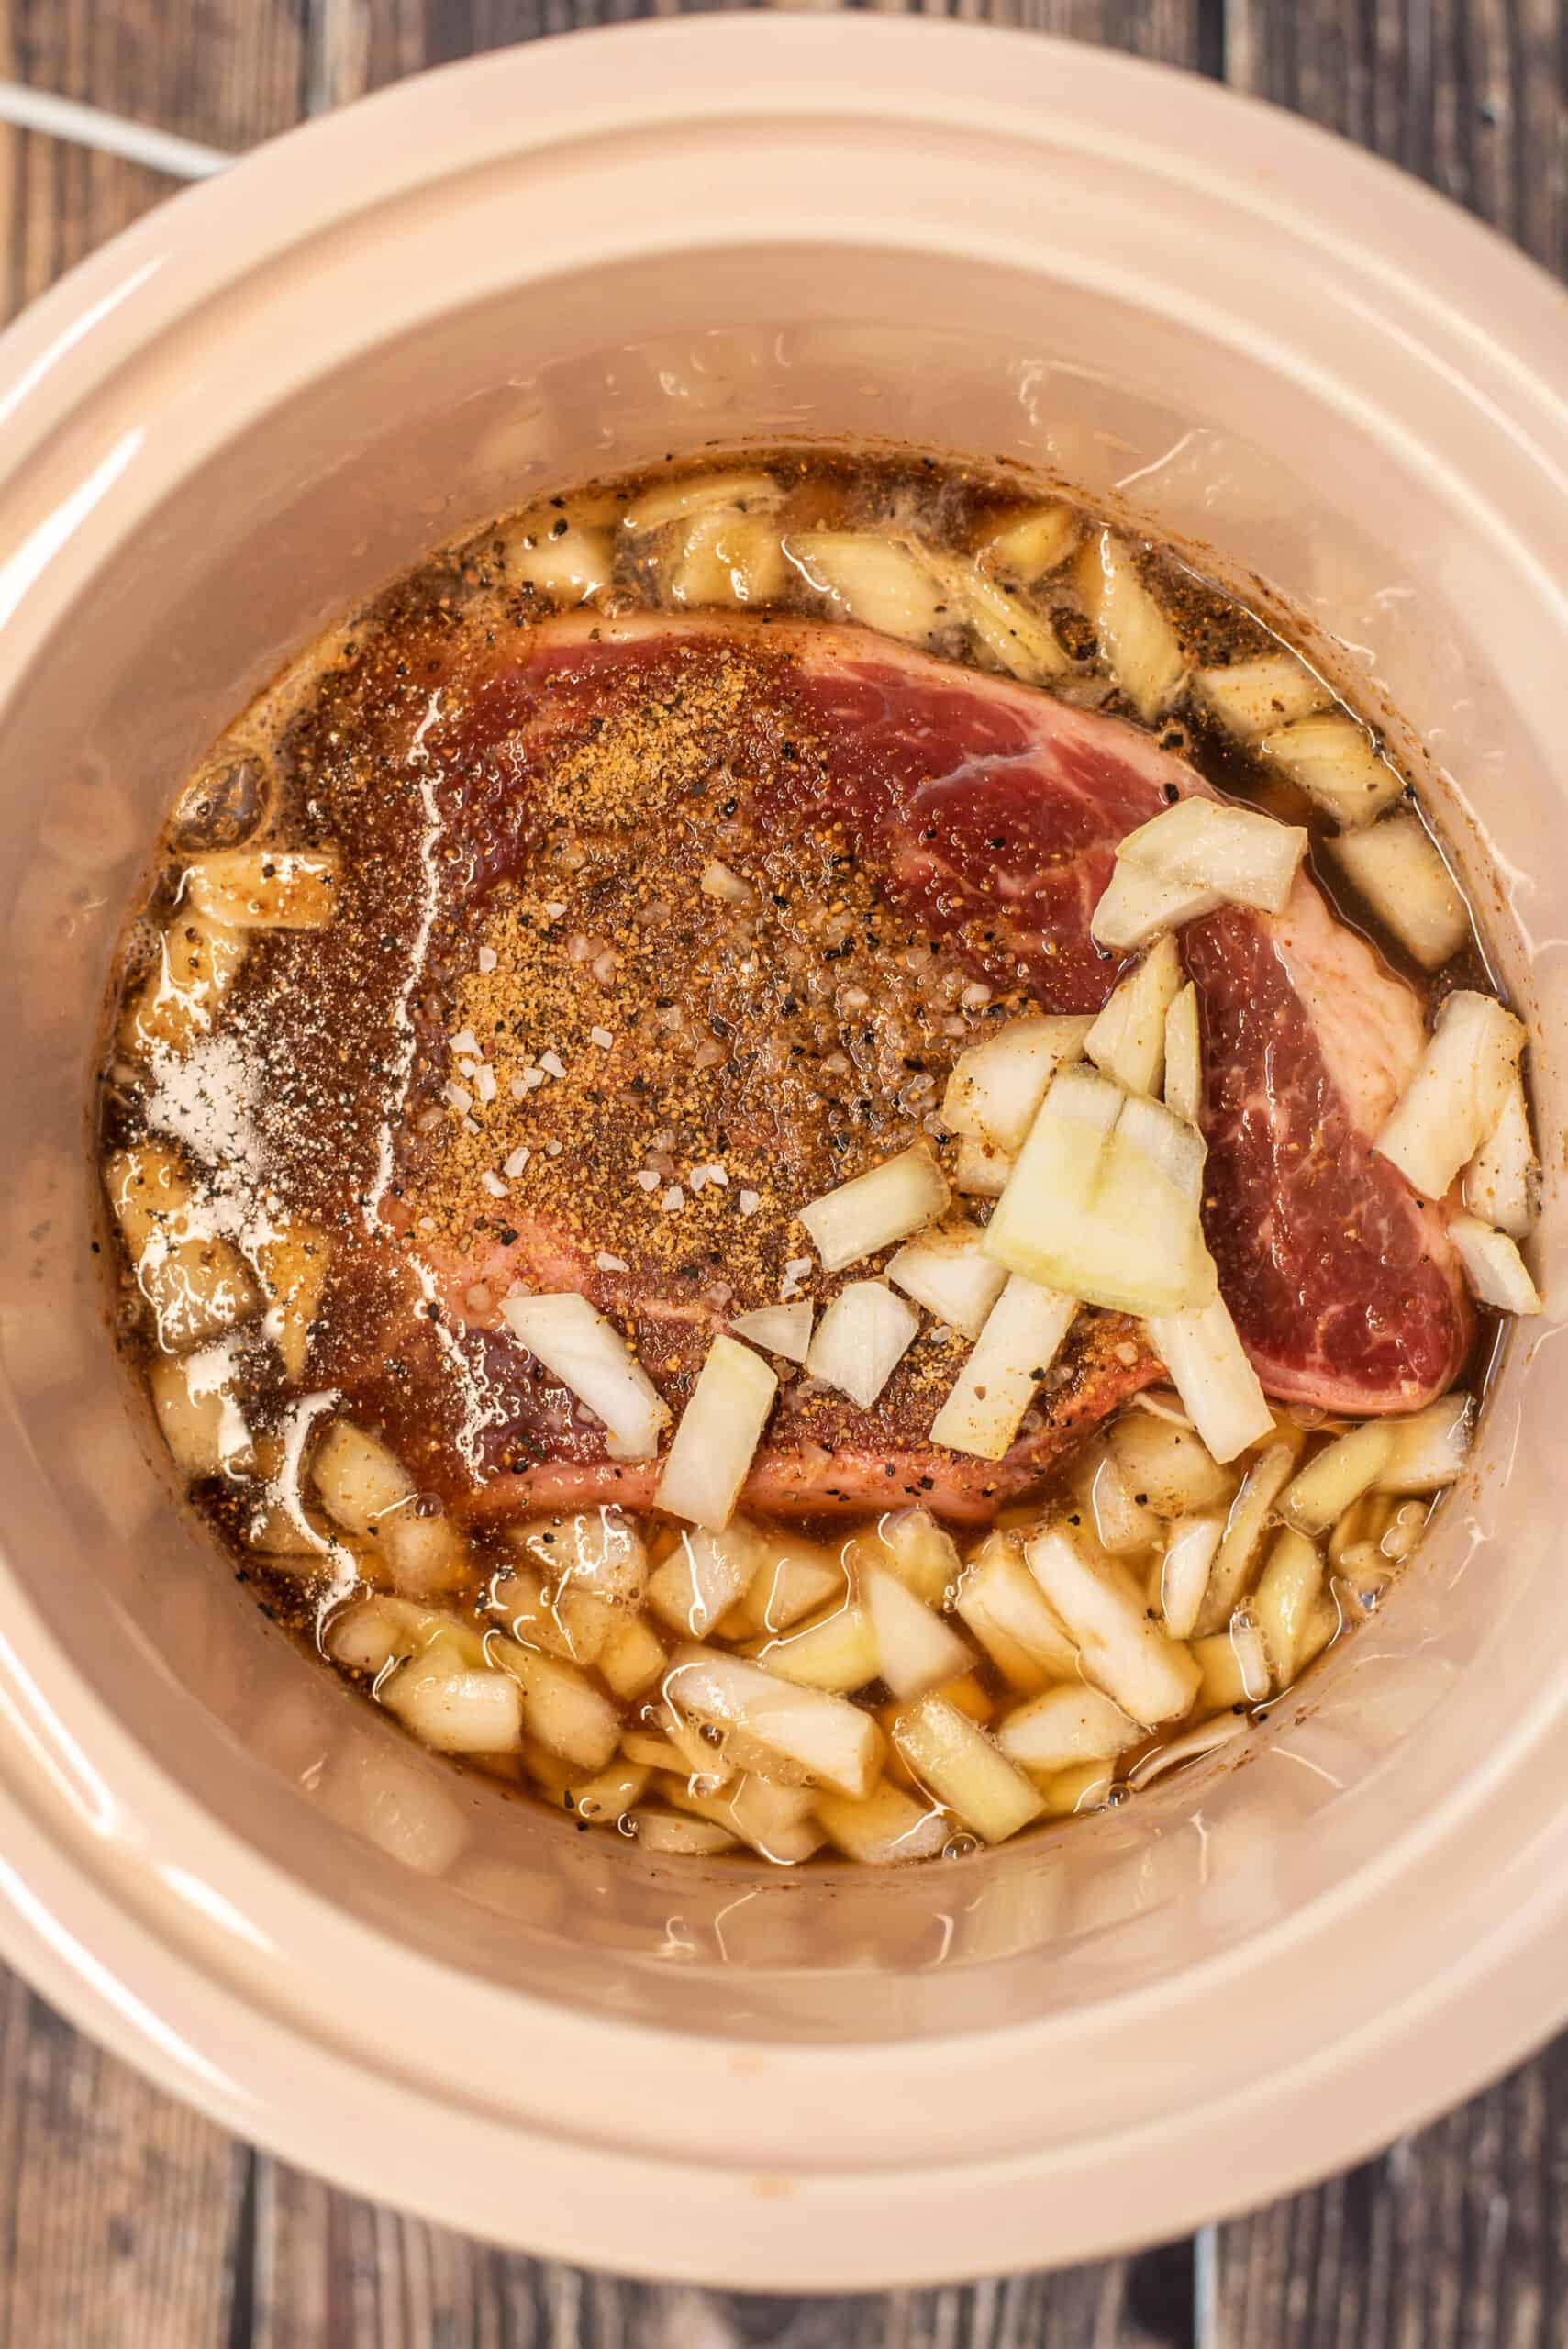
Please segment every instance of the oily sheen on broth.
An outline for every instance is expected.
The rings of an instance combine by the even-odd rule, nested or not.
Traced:
[[[1034,484],[917,457],[775,451],[593,485],[501,520],[356,612],[238,719],[178,798],[148,898],[128,918],[102,1076],[101,1140],[126,1349],[196,1507],[269,1607],[427,1745],[651,1854],[895,1862],[956,1854],[1116,1799],[1231,1741],[1379,1600],[1464,1460],[1498,1316],[1538,1305],[1524,1261],[1536,1178],[1518,1023],[1491,992],[1462,897],[1385,744],[1291,648],[1186,563]]]

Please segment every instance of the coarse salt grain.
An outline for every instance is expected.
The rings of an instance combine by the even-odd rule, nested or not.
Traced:
[[[522,1076],[518,1075],[511,1079],[509,1088],[512,1098],[519,1101],[525,1098],[529,1088]]]
[[[602,1250],[596,1254],[595,1262],[599,1270],[606,1272],[625,1273],[630,1269],[628,1262],[617,1255]]]
[[[488,974],[496,969],[498,963],[498,955],[495,949],[486,945],[479,949],[477,958],[478,968],[481,973]]]
[[[602,1050],[608,1051],[613,1045],[615,1040],[611,1032],[600,1026],[595,1026],[590,1030],[590,1040],[595,1045]]]
[[[545,901],[543,909],[549,919],[555,920],[560,918],[565,914],[567,907],[564,901]]]
[[[683,1208],[685,1203],[685,1194],[678,1185],[671,1185],[662,1194],[660,1203],[662,1209],[667,1212],[673,1212]]]
[[[502,1197],[507,1196],[506,1186],[493,1170],[487,1169],[483,1172],[481,1179],[483,1186],[492,1197]]]
[[[720,1187],[728,1187],[728,1170],[719,1163],[710,1163],[704,1171],[709,1182]]]
[[[563,1144],[558,1140],[550,1140],[545,1143],[544,1147],[548,1155],[552,1158],[559,1158],[562,1153]]]
[[[761,1197],[759,1192],[750,1188],[744,1188],[739,1193],[738,1202],[739,1211],[744,1216],[752,1216],[761,1206]]]
[[[473,1097],[466,1088],[453,1082],[450,1082],[443,1087],[443,1097],[450,1106],[464,1115],[472,1108]]]
[[[651,1193],[659,1187],[661,1178],[656,1171],[651,1168],[644,1168],[637,1171],[634,1179],[645,1191]]]
[[[797,1294],[802,1282],[813,1270],[813,1259],[798,1257],[785,1261],[784,1279],[780,1290],[781,1299],[787,1301]]]
[[[472,1136],[479,1136],[481,1129],[477,1121],[471,1116],[465,1116],[462,1120],[462,1129],[464,1132]]]
[[[694,1196],[699,1195],[707,1181],[707,1169],[703,1166],[693,1166],[687,1178],[689,1189]]]
[[[460,1071],[463,1077],[472,1082],[478,1075],[480,1063],[475,1058],[465,1057],[459,1062]]]
[[[960,1000],[963,1007],[972,1009],[984,1008],[991,999],[991,989],[982,983],[973,982],[962,989]]]
[[[511,1152],[504,1163],[504,1172],[508,1178],[515,1179],[524,1171],[531,1153],[528,1146],[519,1146]]]
[[[550,1075],[558,1080],[564,1079],[566,1073],[564,1064],[553,1049],[539,1054],[539,1066]]]
[[[542,1068],[531,1066],[524,1072],[522,1082],[525,1094],[537,1089],[546,1081]]]
[[[494,1071],[486,1064],[481,1064],[475,1075],[475,1087],[479,1099],[484,1103],[490,1103],[496,1097],[497,1083]]]
[[[454,1053],[479,1056],[482,1049],[477,1040],[469,1028],[465,1028],[449,1040],[449,1050]]]
[[[951,1339],[953,1332],[951,1326],[939,1322],[931,1325],[928,1332],[929,1337],[934,1341],[940,1344],[945,1344]]]

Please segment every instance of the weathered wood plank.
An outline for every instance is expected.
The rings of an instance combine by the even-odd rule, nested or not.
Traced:
[[[6,72],[56,94],[75,97],[226,149],[239,150],[299,118],[304,80],[305,28],[290,0],[10,0],[0,11],[0,56],[8,53]],[[7,313],[39,292],[65,269],[170,193],[170,182],[133,164],[39,137],[0,132],[0,181],[7,191],[0,223],[6,230]]]
[[[1377,2162],[1219,2232],[1222,2349],[1552,2349],[1564,2336],[1568,2261],[1568,2040]]]
[[[1421,175],[1492,223],[1559,273],[1568,267],[1568,60],[1560,0],[1226,0],[1226,66],[1235,85],[1286,105]]]
[[[917,2293],[796,2300],[648,2286],[501,2254],[341,2195],[287,2171],[273,2168],[260,2213],[263,2253],[256,2300],[255,2349],[426,2349],[434,2341],[450,2349],[1184,2349],[1190,2339],[1190,2271],[1183,2252],[1041,2277]]]
[[[0,1976],[0,2347],[2,2349],[222,2349],[229,2296],[228,2255],[237,2171],[245,2157],[222,2131],[166,2097],[78,2036],[14,1977]]]

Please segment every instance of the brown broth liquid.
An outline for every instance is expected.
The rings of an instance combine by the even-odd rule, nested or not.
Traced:
[[[624,1731],[669,1749],[661,1677],[606,1674],[627,1598],[593,1607],[550,1566],[551,1513],[485,1497],[540,1462],[539,1438],[518,1431],[516,1344],[464,1319],[494,1304],[482,1277],[485,1246],[505,1250],[519,1210],[550,1212],[596,1238],[609,1279],[631,1232],[646,1263],[651,1201],[672,1194],[658,1259],[672,1291],[721,1316],[773,1301],[784,1268],[817,1307],[884,1260],[823,1280],[794,1217],[800,1203],[923,1139],[945,1154],[941,1096],[960,1053],[1031,1005],[1027,991],[985,989],[818,837],[773,838],[724,784],[751,749],[745,694],[641,746],[667,787],[701,804],[683,827],[603,802],[646,787],[635,759],[584,761],[526,839],[509,824],[505,770],[478,774],[464,826],[442,830],[399,762],[410,722],[517,634],[586,601],[601,617],[733,606],[738,580],[780,615],[844,618],[779,550],[804,532],[870,533],[967,562],[1043,493],[1010,476],[917,456],[777,451],[594,484],[502,520],[429,562],[332,632],[235,722],[182,791],[117,968],[102,1085],[100,1136],[111,1202],[153,1169],[189,1240],[183,1258],[152,1272],[126,1218],[113,1254],[126,1355],[153,1393],[194,1502],[264,1607],[392,1709],[430,1656],[490,1672],[496,1633],[578,1674],[602,1710],[580,1738],[524,1680],[522,1737],[465,1758],[502,1785],[672,1850],[730,1841],[779,1858],[833,1854],[798,1789],[795,1829],[736,1825],[733,1750],[638,1761],[604,1748],[603,1708]],[[1114,1428],[980,1521],[943,1524],[901,1490],[901,1512],[751,1521],[756,1557],[849,1577],[801,1620],[843,1611],[866,1564],[892,1561],[950,1596],[984,1544],[1060,1513],[1096,1531],[1158,1620],[1172,1507],[1118,1475]],[[1487,981],[1474,938],[1438,974],[1420,971],[1324,852],[1321,812],[1190,695],[1151,729],[1223,791],[1311,831],[1311,872],[1337,911],[1429,998]],[[231,978],[185,930],[193,859],[247,850],[330,863],[330,918],[318,926],[244,930]],[[1190,1710],[1104,1757],[1033,1771],[1042,1817],[1125,1798],[1162,1752],[1202,1726],[1244,1720],[1280,1694],[1224,1628],[1198,1644],[1204,1677]],[[1318,1606],[1291,1675],[1372,1607],[1416,1538],[1432,1495],[1360,1497],[1326,1537]],[[428,1588],[382,1536],[328,1510],[310,1465],[324,1429],[344,1417],[381,1445],[406,1480],[394,1509],[425,1529]],[[1171,549],[1141,546],[1136,566],[1195,668],[1279,655],[1281,640]],[[686,1530],[640,1510],[628,1524],[664,1598],[641,1616],[668,1654],[694,1635],[754,1654],[797,1625],[769,1619],[772,1563],[712,1621],[670,1598]],[[1011,591],[1070,656],[1063,696],[1134,720],[1063,561]],[[949,1619],[972,1653],[944,1694],[992,1731],[1030,1695],[1070,1682],[974,1635]],[[971,1849],[974,1834],[890,1748],[887,1781],[932,1821],[904,1843],[913,1854]],[[933,1412],[968,1353],[967,1340],[928,1320],[909,1375]],[[799,1432],[833,1450],[833,1400],[781,1360]],[[693,840],[760,881],[737,905],[693,889]],[[1346,1424],[1282,1409],[1272,1442],[1299,1468]],[[934,620],[925,650],[978,668],[996,665],[956,608]],[[892,1690],[849,1660],[821,1681],[891,1724]],[[599,1037],[642,1036],[644,1080],[608,1085]],[[462,1301],[427,1266],[443,1248],[479,1270]],[[1173,1428],[1172,1397],[1128,1402],[1122,1418]],[[1485,1320],[1467,1383],[1477,1392],[1496,1326]],[[1224,1511],[1254,1452],[1202,1504]],[[656,495],[668,518],[628,527]],[[1096,526],[1068,507],[1069,539]]]

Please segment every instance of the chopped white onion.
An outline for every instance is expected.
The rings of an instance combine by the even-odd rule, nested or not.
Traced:
[[[647,1604],[672,1628],[701,1640],[745,1593],[762,1566],[762,1548],[756,1530],[741,1520],[733,1520],[720,1531],[700,1529],[682,1533],[669,1555],[657,1566],[647,1586]]]
[[[1225,1530],[1224,1519],[1217,1515],[1184,1518],[1173,1524],[1161,1568],[1161,1609],[1166,1631],[1173,1640],[1189,1640],[1195,1630],[1212,1569]]]
[[[511,1295],[502,1300],[500,1311],[513,1335],[602,1421],[611,1436],[617,1458],[634,1460],[653,1458],[671,1413],[614,1327],[579,1294]]]
[[[1105,1308],[1142,1315],[1179,1310],[1207,1303],[1216,1294],[1215,1268],[1204,1240],[1198,1213],[1204,1151],[1200,1137],[1152,1101],[1125,1095],[1106,1078],[1072,1066],[1056,1076],[985,1232],[987,1252],[1041,1286]]]
[[[1307,1620],[1323,1585],[1323,1558],[1311,1542],[1296,1530],[1286,1528],[1276,1539],[1251,1606],[1269,1664],[1273,1687],[1287,1688],[1297,1675]]]
[[[1284,908],[1309,841],[1307,829],[1279,821],[1257,810],[1193,796],[1172,805],[1123,839],[1117,849],[1118,863],[1128,863],[1173,887],[1203,887],[1227,902],[1276,914]]]
[[[677,1808],[731,1830],[762,1856],[779,1865],[799,1865],[811,1856],[825,1839],[825,1831],[809,1821],[815,1798],[808,1788],[775,1786],[754,1775],[741,1775],[719,1793],[700,1792],[691,1781],[671,1778],[662,1788],[666,1799]]]
[[[159,1428],[176,1465],[188,1479],[229,1476],[249,1473],[254,1464],[254,1446],[240,1408],[232,1340],[213,1344],[177,1359],[161,1355],[152,1360],[147,1375]]]
[[[1204,1598],[1197,1626],[1199,1636],[1218,1632],[1227,1624],[1251,1575],[1261,1542],[1278,1499],[1295,1467],[1295,1453],[1290,1444],[1279,1442],[1260,1453],[1250,1466],[1229,1511],[1223,1538]]]
[[[1379,1135],[1377,1147],[1418,1191],[1432,1198],[1443,1198],[1462,1166],[1494,1130],[1507,1102],[1526,1037],[1522,1024],[1493,996],[1462,989],[1448,996],[1440,1009],[1421,1064]]]
[[[493,1635],[485,1650],[491,1663],[510,1672],[522,1688],[524,1725],[528,1735],[578,1769],[591,1773],[604,1769],[619,1743],[621,1724],[614,1707],[572,1663],[520,1647],[510,1640]]]
[[[1186,668],[1180,644],[1167,618],[1141,582],[1132,551],[1108,530],[1101,530],[1085,540],[1075,560],[1073,578],[1083,605],[1095,629],[1102,655],[1121,691],[1130,699],[1146,723],[1152,720],[1179,696],[1185,684]]]
[[[1440,852],[1416,814],[1398,808],[1373,824],[1330,836],[1326,845],[1368,905],[1425,970],[1436,970],[1461,950],[1471,932],[1468,908]]]
[[[817,1781],[852,1797],[864,1798],[874,1784],[884,1748],[873,1717],[835,1695],[786,1682],[747,1659],[691,1648],[679,1653],[664,1682],[665,1697],[680,1714],[721,1730],[724,1750],[739,1768],[758,1768],[751,1750],[761,1751],[761,1775],[772,1776],[767,1757],[776,1757],[795,1783]]]
[[[1150,1620],[1141,1592],[1114,1562],[1088,1558],[1062,1527],[1051,1527],[1025,1542],[1025,1562],[1080,1649],[1084,1674],[1146,1728],[1186,1713],[1195,1694],[1199,1674],[1189,1654]]]
[[[1051,1773],[1091,1761],[1112,1760],[1144,1739],[1145,1731],[1107,1697],[1094,1687],[1081,1685],[1055,1687],[1009,1713],[997,1727],[997,1742],[1011,1760],[1030,1772]]]
[[[757,1308],[734,1317],[729,1325],[731,1331],[750,1343],[795,1363],[804,1362],[809,1348],[815,1309],[808,1299]]]
[[[801,1536],[775,1531],[767,1534],[762,1564],[738,1605],[748,1628],[755,1633],[777,1632],[848,1595],[844,1562],[836,1550]]]
[[[953,1630],[888,1569],[873,1565],[862,1568],[860,1578],[862,1598],[870,1615],[878,1660],[878,1673],[896,1698],[906,1699],[962,1675],[975,1661],[970,1649]]]
[[[1136,969],[1115,989],[1084,1040],[1084,1054],[1128,1092],[1150,1095],[1158,1089],[1162,1073],[1166,1016],[1182,985],[1181,963],[1173,938],[1165,933],[1151,945]]]
[[[922,1786],[986,1842],[1000,1842],[1040,1816],[1043,1806],[1039,1791],[977,1724],[940,1695],[930,1692],[900,1712],[892,1725],[893,1741],[905,1763]]]
[[[940,1609],[947,1604],[962,1573],[962,1563],[952,1537],[924,1507],[911,1507],[886,1513],[878,1520],[874,1537],[878,1560],[884,1560],[900,1580],[928,1606]]]
[[[968,1563],[954,1597],[954,1609],[1006,1678],[1023,1693],[1034,1693],[1055,1678],[1077,1678],[1077,1652],[1062,1621],[1024,1564],[1019,1543],[998,1531],[988,1536]]]
[[[432,1671],[414,1661],[378,1692],[384,1704],[423,1742],[442,1753],[492,1754],[516,1752],[522,1742],[524,1699],[517,1681],[506,1672],[490,1669]]]
[[[1165,1021],[1163,1097],[1165,1105],[1176,1117],[1195,1127],[1199,1125],[1202,1104],[1202,1082],[1200,1025],[1195,986],[1190,981],[1177,992],[1170,1007]]]
[[[1279,1514],[1291,1528],[1308,1535],[1327,1531],[1362,1493],[1375,1485],[1392,1459],[1396,1438],[1383,1421],[1368,1421],[1329,1443],[1294,1478],[1279,1500]]]
[[[1133,863],[1119,861],[1091,917],[1091,935],[1099,945],[1114,952],[1135,951],[1156,937],[1215,910],[1222,902],[1219,894],[1209,886],[1167,881]]]
[[[1007,1278],[1005,1269],[984,1252],[983,1228],[966,1219],[926,1232],[899,1250],[885,1268],[885,1278],[947,1325],[973,1340],[977,1338]]]
[[[640,535],[712,509],[729,507],[765,510],[779,504],[783,493],[773,478],[761,471],[703,473],[650,489],[621,510],[621,528],[629,534]]]
[[[929,567],[946,590],[953,615],[967,619],[981,646],[1005,672],[1027,683],[1036,684],[1065,674],[1071,664],[1049,620],[981,572],[970,561],[950,557],[932,548],[920,550]]]
[[[647,1552],[635,1520],[615,1507],[601,1507],[528,1520],[508,1529],[508,1541],[530,1557],[548,1578],[624,1606],[640,1605],[647,1580]]]
[[[1260,756],[1289,777],[1306,795],[1348,829],[1369,823],[1404,792],[1404,784],[1396,770],[1383,758],[1367,730],[1357,720],[1340,713],[1307,716],[1265,734],[1256,745]]]
[[[995,529],[976,549],[977,557],[994,570],[1027,584],[1033,584],[1061,565],[1078,543],[1081,525],[1075,510],[1064,501],[1054,500],[1019,513]]]
[[[629,1814],[640,1849],[659,1856],[706,1857],[735,1848],[739,1840],[734,1834],[707,1819],[640,1809]]]
[[[1391,1418],[1383,1422],[1393,1439],[1393,1450],[1376,1483],[1379,1490],[1398,1495],[1429,1493],[1456,1482],[1466,1465],[1473,1433],[1473,1402],[1469,1393],[1451,1392],[1420,1411],[1404,1418]]]
[[[507,568],[513,575],[560,602],[582,603],[609,585],[615,565],[609,531],[597,529],[568,529],[558,536],[548,528],[513,539],[507,549]],[[535,539],[531,547],[524,542],[529,535]]]
[[[662,1674],[667,1660],[663,1645],[644,1616],[620,1613],[607,1634],[597,1659],[597,1669],[613,1693],[628,1705],[642,1698]]]
[[[878,1645],[868,1609],[860,1604],[839,1602],[816,1618],[793,1627],[783,1634],[759,1642],[751,1653],[770,1671],[793,1683],[845,1694],[862,1687],[878,1675]]]
[[[954,1175],[956,1190],[968,1197],[998,1198],[1004,1191],[1012,1171],[1013,1159],[991,1145],[967,1138],[962,1138],[959,1142]]]
[[[1062,1015],[1010,1020],[959,1055],[943,1096],[941,1122],[954,1133],[1011,1157],[1021,1146],[1058,1069],[1081,1056],[1093,1022],[1089,1018]]]
[[[1272,1432],[1273,1418],[1223,1298],[1217,1296],[1206,1305],[1179,1313],[1150,1316],[1145,1323],[1150,1341],[1164,1364],[1204,1445],[1217,1463],[1226,1463]]]
[[[872,533],[808,531],[791,533],[784,541],[784,553],[815,591],[827,596],[840,616],[906,642],[922,645],[951,617],[948,591],[917,555],[897,541]]]
[[[253,1313],[261,1300],[250,1272],[236,1250],[205,1225],[180,1155],[161,1143],[147,1142],[113,1155],[105,1171],[106,1192],[135,1267],[137,1286],[155,1316],[160,1346],[175,1352],[218,1334]]]
[[[1464,1171],[1462,1190],[1465,1207],[1472,1214],[1521,1241],[1532,1227],[1539,1168],[1521,1072],[1515,1068],[1499,1117]]]
[[[1201,1673],[1198,1709],[1207,1714],[1260,1703],[1271,1693],[1271,1668],[1257,1624],[1247,1611],[1237,1609],[1222,1631],[1197,1638],[1190,1649]]]
[[[1333,697],[1328,686],[1294,654],[1282,653],[1195,672],[1191,681],[1195,697],[1239,739],[1249,743],[1296,720],[1330,708]]]
[[[729,1521],[777,1393],[777,1376],[758,1353],[727,1335],[714,1338],[702,1370],[680,1419],[655,1492],[654,1506],[667,1513],[716,1531]]]
[[[931,1433],[933,1442],[980,1459],[999,1460],[1006,1453],[1064,1339],[1078,1308],[1075,1297],[1045,1288],[1020,1273],[1008,1276],[971,1353],[934,1419]]]
[[[314,929],[328,922],[337,896],[338,861],[333,854],[241,849],[214,853],[193,861],[184,871],[182,902],[201,918],[239,930],[253,928]]]
[[[924,1805],[885,1778],[869,1797],[858,1802],[840,1796],[819,1797],[815,1813],[833,1846],[846,1857],[863,1865],[884,1865],[940,1856],[951,1836],[952,1821],[941,1811]]]
[[[919,1315],[882,1281],[853,1282],[830,1302],[820,1319],[806,1358],[807,1372],[845,1395],[863,1409],[872,1407],[918,1330]]]
[[[1507,1233],[1488,1226],[1468,1213],[1453,1216],[1448,1230],[1471,1288],[1481,1303],[1518,1317],[1540,1314],[1543,1303],[1515,1241]]]
[[[694,517],[675,537],[675,543],[661,564],[666,599],[678,608],[708,606],[751,607],[776,600],[784,587],[785,576],[783,551],[775,522],[765,516],[749,513],[728,504]]]
[[[1162,1529],[1156,1516],[1136,1494],[1108,1442],[1101,1437],[1081,1451],[1072,1469],[1071,1490],[1091,1523],[1101,1548],[1112,1555],[1127,1555],[1149,1549],[1160,1537]]]
[[[950,1205],[950,1188],[928,1147],[918,1143],[807,1204],[798,1213],[827,1271],[837,1271],[906,1238],[940,1218]]]
[[[1141,1409],[1119,1415],[1108,1431],[1107,1440],[1132,1490],[1159,1516],[1172,1520],[1209,1509],[1230,1497],[1236,1479],[1218,1467],[1199,1437],[1185,1425]]]

